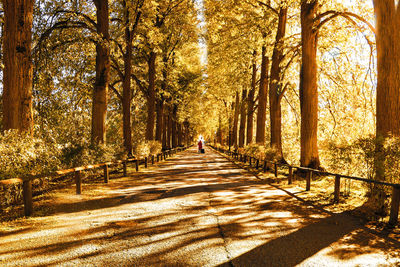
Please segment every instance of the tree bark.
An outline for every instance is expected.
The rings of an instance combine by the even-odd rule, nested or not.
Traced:
[[[23,132],[33,133],[32,91],[33,73],[33,69],[31,53],[34,0],[3,0],[4,18],[3,50],[4,56],[3,91],[3,130],[16,129]]]
[[[268,68],[269,62],[268,58],[266,54],[266,47],[263,45],[262,50],[261,77],[259,90],[258,105],[257,122],[256,137],[256,141],[258,144],[265,145],[265,132],[266,114],[268,83]]]
[[[162,144],[163,150],[166,150],[168,146],[167,136],[168,130],[168,106],[165,106],[164,104],[163,124],[162,129],[163,127],[162,133],[163,131],[162,138]]]
[[[171,123],[172,129],[171,137],[172,139],[172,148],[176,148],[177,146],[177,138],[178,140],[177,131],[177,105],[175,105],[173,106],[172,119]]]
[[[398,28],[400,24],[400,7],[395,5],[394,1],[373,0],[376,17],[377,32],[376,36],[377,46],[377,69],[378,67],[377,79],[376,118],[376,132],[377,136],[386,137],[390,134],[396,136],[400,136],[400,119],[399,121],[400,108],[400,46],[399,42],[400,38],[400,33]]]
[[[189,130],[190,123],[186,120],[185,120],[183,124],[184,125],[184,129],[185,135],[184,133],[185,138],[185,142],[186,146],[189,146],[190,145]]]
[[[170,108],[168,111],[168,122],[167,139],[167,149],[171,149],[172,147],[172,125],[173,127],[172,120],[172,111]]]
[[[96,44],[96,77],[93,94],[92,113],[92,131],[91,138],[92,144],[97,143],[106,143],[106,126],[107,104],[107,98],[109,78],[110,62],[110,54],[109,43],[110,39],[109,32],[109,12],[108,1],[94,0],[97,10],[96,9],[97,19],[97,32],[98,36],[101,36],[101,40]]]
[[[183,137],[182,124],[180,123],[177,124],[178,138],[178,145],[180,148],[183,144]]]
[[[131,33],[129,25],[129,11],[125,5],[126,10],[125,15],[125,22],[126,26],[125,31],[125,43],[124,66],[123,93],[122,97],[123,97],[122,101],[123,117],[123,129],[124,145],[129,156],[132,154],[132,140],[131,117],[130,109],[131,107],[131,73],[132,69],[131,66],[132,52],[132,48]]]
[[[271,136],[270,145],[276,152],[279,157],[283,160],[282,146],[281,109],[281,101],[284,91],[281,79],[281,63],[284,57],[283,54],[283,45],[285,34],[286,28],[287,12],[287,8],[281,8],[279,14],[278,25],[272,59],[270,77],[269,95],[270,121],[270,130]]]
[[[242,91],[242,98],[240,112],[240,118],[239,137],[239,147],[244,147],[245,137],[246,119],[246,107],[247,91],[248,90],[244,89]]]
[[[238,146],[238,125],[240,109],[240,102],[239,93],[240,92],[236,91],[235,103],[234,110],[234,117],[232,129],[232,144],[236,149]]]
[[[301,135],[300,139],[301,145],[301,153],[300,162],[301,166],[313,168],[319,168],[320,164],[317,141],[318,119],[318,99],[317,76],[317,69],[318,69],[316,57],[317,50],[318,30],[314,27],[320,22],[315,20],[318,7],[318,1],[316,0],[311,1],[303,0],[301,4],[301,26],[302,48],[302,62],[300,74],[300,98],[301,120]]]
[[[223,145],[223,138],[222,121],[221,115],[219,115],[218,125],[217,134],[217,142],[222,145]]]
[[[161,96],[161,98],[158,99],[156,103],[156,129],[155,140],[162,142],[163,123],[164,109],[164,101]]]
[[[155,139],[161,142],[162,140],[162,135],[164,120],[163,122],[164,104],[164,99],[163,95],[166,90],[167,90],[168,76],[168,59],[166,55],[164,55],[163,58],[163,65],[162,74],[163,78],[161,82],[161,93],[159,97],[157,98],[156,107],[156,134]]]
[[[252,143],[253,141],[253,124],[254,108],[255,100],[254,102],[254,97],[256,89],[257,69],[257,63],[256,59],[257,53],[255,49],[253,53],[252,71],[251,88],[248,94],[247,103],[247,124],[246,143],[247,145]]]
[[[148,60],[148,66],[149,80],[148,91],[147,106],[148,112],[147,117],[146,136],[146,140],[153,140],[154,138],[154,132],[155,110],[155,80],[156,68],[155,64],[156,60],[156,52],[152,51]]]
[[[385,173],[385,154],[383,150],[383,142],[388,136],[400,137],[400,122],[399,118],[400,110],[400,46],[399,42],[400,38],[400,32],[398,28],[400,24],[400,7],[395,5],[394,1],[373,0],[376,20],[377,68],[377,85],[376,108],[376,136],[377,140],[375,165],[376,175],[375,179],[382,181],[386,181],[388,177]],[[376,207],[376,211],[384,213],[385,207],[386,192],[382,186],[374,185],[370,199]]]

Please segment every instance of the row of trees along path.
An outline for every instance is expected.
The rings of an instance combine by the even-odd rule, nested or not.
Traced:
[[[342,5],[342,1],[303,0],[299,1],[277,0],[273,1],[205,1],[206,11],[208,46],[209,55],[208,59],[210,83],[215,97],[223,102],[225,108],[220,108],[217,135],[218,142],[229,146],[242,147],[253,144],[253,117],[257,111],[255,140],[260,146],[264,146],[269,136],[268,144],[285,163],[284,154],[282,150],[282,115],[291,109],[296,110],[284,119],[296,117],[296,120],[285,121],[286,129],[285,135],[292,140],[286,140],[286,149],[299,141],[295,151],[300,150],[300,166],[317,169],[327,166],[321,166],[318,142],[322,135],[317,130],[332,131],[331,136],[325,142],[349,140],[349,132],[364,125],[350,123],[350,128],[341,127],[345,137],[336,137],[336,105],[352,105],[351,112],[346,111],[345,117],[355,118],[356,102],[346,104],[333,102],[348,86],[353,92],[357,86],[356,75],[352,71],[354,84],[345,85],[343,73],[336,67],[336,72],[342,79],[334,78],[325,72],[324,56],[336,49],[341,52],[332,56],[333,65],[338,67],[337,58],[338,54],[347,53],[340,45],[341,41],[328,38],[347,27],[353,27],[352,33],[362,33],[366,46],[370,48],[370,60],[376,56],[376,79],[371,86],[371,95],[376,96],[376,100],[372,101],[372,116],[368,118],[364,115],[364,120],[374,121],[374,129],[369,131],[377,137],[376,141],[374,179],[381,181],[395,179],[384,166],[387,156],[383,150],[384,140],[391,136],[398,137],[400,132],[399,78],[399,34],[397,30],[400,10],[394,1],[379,0],[367,1],[362,4],[365,10],[350,3]],[[385,212],[385,192],[382,186],[376,186],[370,193],[370,200],[381,213]],[[319,117],[323,109],[329,110],[334,122],[322,125]],[[285,98],[290,90],[294,92],[296,101],[289,101]],[[347,60],[356,53],[354,45],[347,56]],[[283,98],[288,102],[287,109],[282,111]],[[329,96],[325,98],[318,95],[325,91],[329,91]],[[299,130],[288,124],[300,124]],[[294,134],[287,128],[296,129]],[[361,83],[364,91],[365,80]],[[267,120],[267,107],[270,116]],[[352,36],[345,41],[351,42]],[[327,42],[334,42],[333,46]],[[342,36],[348,34],[341,32]]]
[[[388,236],[384,237],[369,229],[360,220],[345,213],[334,214],[308,204],[296,196],[299,189],[295,187],[284,189],[267,184],[206,147],[206,154],[198,154],[196,148],[192,147],[151,168],[136,172],[128,170],[128,176],[111,179],[109,184],[87,184],[81,195],[75,195],[73,187],[56,191],[49,199],[41,201],[41,216],[2,224],[0,239],[0,266],[78,265],[93,266],[99,265],[116,266],[295,266],[367,266],[392,266],[400,264],[400,242]]]

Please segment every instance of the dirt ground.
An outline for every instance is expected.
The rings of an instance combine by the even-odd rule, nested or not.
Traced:
[[[232,163],[206,147],[206,154],[198,154],[194,147],[155,166],[137,173],[132,170],[128,176],[112,179],[109,184],[93,183],[84,185],[82,195],[75,195],[75,188],[71,186],[65,189],[56,191],[34,203],[35,215],[30,218],[22,218],[0,224],[0,266],[298,266],[400,266],[400,242],[389,230],[377,231],[367,225],[364,220],[353,216],[347,211],[335,213],[303,200],[304,189],[295,185],[291,186],[270,185]]]

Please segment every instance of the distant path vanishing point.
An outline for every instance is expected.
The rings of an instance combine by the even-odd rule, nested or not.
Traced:
[[[398,241],[379,237],[362,225],[359,220],[346,214],[332,214],[305,204],[285,192],[258,179],[246,171],[238,168],[206,146],[206,154],[197,154],[197,148],[193,147],[152,168],[130,173],[128,177],[112,179],[109,184],[96,184],[84,185],[83,195],[74,195],[74,187],[52,193],[47,205],[53,208],[50,215],[19,220],[0,224],[0,266],[247,266],[400,266],[400,245]]]

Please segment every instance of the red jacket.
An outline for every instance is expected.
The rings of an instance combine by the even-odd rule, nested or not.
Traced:
[[[198,143],[198,148],[201,149],[202,149],[202,143],[201,139]]]

